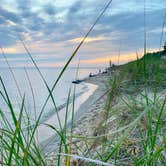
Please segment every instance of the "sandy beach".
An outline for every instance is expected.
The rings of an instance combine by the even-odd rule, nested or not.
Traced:
[[[97,113],[101,113],[100,112],[104,106],[105,102],[105,98],[103,96],[104,92],[105,94],[106,81],[108,77],[108,74],[99,74],[93,77],[89,77],[84,80],[84,83],[88,84],[90,90],[84,94],[83,94],[76,99],[76,103],[78,103],[75,107],[76,112],[75,113],[75,122],[74,133],[81,132],[77,134],[83,133],[86,134],[92,134],[93,131],[94,133],[94,127],[93,125],[97,126],[97,123],[100,123],[100,119],[95,123],[92,125],[87,122],[92,122],[97,115]],[[44,152],[48,154],[53,153],[56,151],[56,146],[58,142],[58,138],[55,132],[50,128],[45,125],[46,124],[50,124],[58,128],[59,128],[58,123],[57,115],[55,114],[49,118],[42,124],[38,127],[38,134],[39,142],[41,142],[41,147]],[[61,122],[64,123],[65,108],[63,108],[63,109],[59,111],[59,116],[62,117]],[[70,113],[69,118],[68,127],[70,127],[71,114]],[[73,107],[71,103],[69,107]],[[82,127],[85,126],[87,127]]]

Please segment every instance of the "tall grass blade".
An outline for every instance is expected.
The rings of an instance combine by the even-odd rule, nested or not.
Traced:
[[[20,133],[21,127],[21,123],[23,110],[25,98],[25,96],[23,97],[22,106],[20,112],[20,114],[16,124],[16,127],[14,133],[12,141],[11,139],[12,142],[10,150],[9,158],[8,163],[8,165],[11,165],[13,152],[16,138],[18,133]]]
[[[162,26],[160,40],[159,51],[161,51],[162,43],[163,39],[164,29],[166,22],[166,13],[165,13]]]

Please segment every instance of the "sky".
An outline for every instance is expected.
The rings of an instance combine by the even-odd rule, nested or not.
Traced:
[[[19,39],[20,38],[25,42],[28,49],[31,53],[36,62],[39,67],[62,67],[69,58],[74,50],[78,45],[108,2],[110,0],[34,0],[0,0],[0,45],[3,49],[11,66],[14,67],[34,67],[30,59],[22,45]],[[85,42],[77,53],[69,66],[77,66],[79,59],[81,67],[97,67],[109,65],[109,60],[116,64],[118,63],[118,57],[120,57],[119,63],[125,63],[135,59],[137,55],[142,56],[142,54],[144,43],[144,0],[112,0],[112,3],[89,35]],[[166,10],[166,0],[145,0],[147,43],[147,49],[150,51],[154,51],[159,50],[162,27]],[[3,56],[0,51],[0,67],[7,67]],[[166,39],[166,27],[164,29],[162,45]]]

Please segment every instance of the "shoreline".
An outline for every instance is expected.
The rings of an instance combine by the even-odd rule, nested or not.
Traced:
[[[48,112],[48,113],[43,116],[40,121],[40,125],[41,124],[45,122],[51,118],[51,117],[55,115],[55,111],[54,113],[53,109],[49,111]],[[58,107],[57,105],[57,111],[59,112],[65,108],[66,108],[67,103],[66,102],[62,104],[61,103]],[[78,98],[82,95],[86,93],[87,93],[88,90],[89,92],[88,87],[85,88],[87,88],[85,92],[80,92],[75,95],[76,98]],[[70,105],[72,103],[72,99],[70,99],[69,102]],[[66,100],[67,102],[67,97]],[[88,86],[87,84],[86,86]]]
[[[38,128],[39,138],[39,143],[42,144],[47,144],[47,142],[50,142],[50,139],[55,137],[54,136],[56,135],[54,131],[49,127],[48,127],[44,124],[48,124],[53,126],[57,128],[59,128],[58,119],[56,112],[53,112],[55,113],[51,115],[53,116],[49,116],[45,121],[40,124]],[[83,93],[77,97],[76,96],[75,103],[75,108],[76,112],[77,112],[79,108],[84,102],[85,101],[89,98],[89,96],[93,94],[93,93],[97,88],[97,86],[92,84],[88,84],[89,90],[84,93]],[[65,117],[66,108],[65,105],[60,111],[59,109],[58,113],[61,123],[62,127],[64,125]],[[68,122],[69,124],[71,120],[72,106],[72,102],[70,102],[68,107],[69,107]],[[44,131],[46,132],[43,132]]]
[[[77,106],[75,115],[74,128],[74,132],[78,131],[77,130],[81,131],[82,125],[86,125],[87,123],[86,119],[87,119],[89,115],[87,114],[93,114],[94,117],[96,113],[94,110],[101,112],[99,111],[103,109],[99,108],[104,106],[102,105],[106,103],[100,99],[102,101],[98,102],[97,102],[101,96],[103,96],[104,91],[105,93],[105,85],[108,75],[109,74],[101,74],[103,73],[96,75],[95,77],[91,77],[85,78],[83,82],[91,85],[94,87],[96,87],[94,91],[93,91],[85,100],[84,95],[87,95],[87,92],[81,96],[79,96],[77,100],[79,99],[82,103],[78,106]],[[58,138],[56,134],[53,135],[44,141],[40,143],[42,143],[42,144],[41,148],[43,152],[49,155],[52,153],[54,153],[56,146],[58,142]],[[69,121],[68,124],[68,128],[70,127],[71,123],[71,121]],[[84,100],[84,102],[81,101]],[[60,110],[59,114],[61,112]],[[82,96],[82,100],[81,98]],[[78,125],[78,129],[77,127]],[[55,115],[56,117],[56,114]]]

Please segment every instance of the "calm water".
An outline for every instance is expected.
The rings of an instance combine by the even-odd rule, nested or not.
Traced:
[[[59,106],[65,103],[68,95],[69,89],[72,85],[72,80],[75,80],[76,73],[76,69],[71,68],[66,71],[57,85],[53,93],[57,106]],[[41,78],[36,70],[31,68],[32,69],[27,69],[28,74],[32,85],[35,96],[35,101],[37,113],[40,111],[48,95],[48,91]],[[34,107],[32,95],[32,92],[25,73],[24,69],[13,69],[15,76],[22,94],[23,96],[25,93],[25,104],[27,109],[31,116],[31,119],[34,120]],[[7,69],[0,69],[0,74],[3,80],[14,108],[15,112],[18,113],[20,108],[21,100],[19,94],[12,76],[9,70]],[[52,87],[53,84],[61,70],[60,68],[47,68],[49,69],[43,68],[45,69],[41,69],[41,71],[50,87]],[[87,69],[80,69],[78,75],[80,79],[84,78],[88,76],[90,72],[95,73],[99,72],[97,68],[91,68]],[[79,94],[88,91],[88,86],[84,83],[80,83],[82,84],[77,85],[76,92],[76,94]],[[10,116],[9,110],[8,109],[1,96],[0,99],[0,109],[2,109],[4,113]],[[50,100],[47,105],[45,110],[45,114],[49,114],[48,113],[53,107],[51,100]],[[0,84],[0,89],[2,89],[2,87]]]

